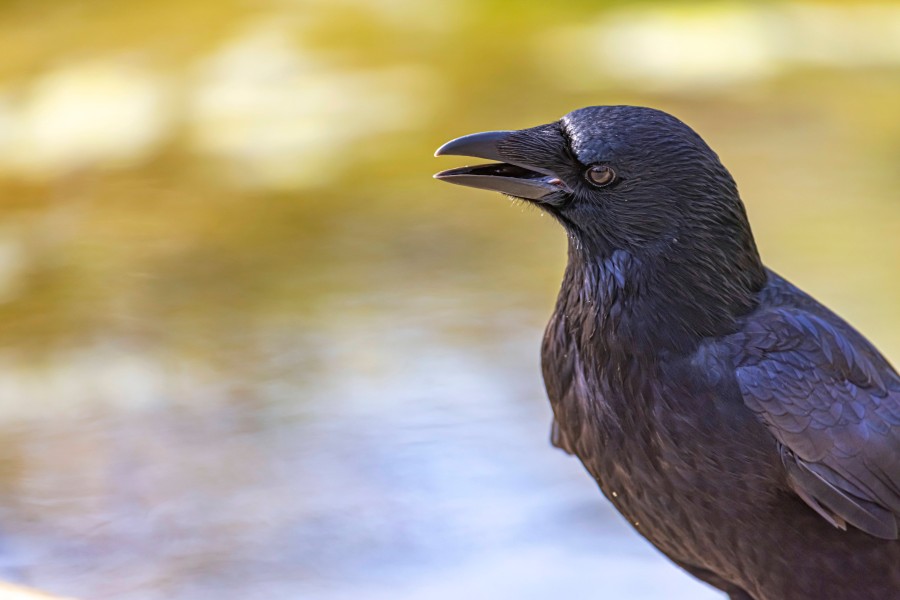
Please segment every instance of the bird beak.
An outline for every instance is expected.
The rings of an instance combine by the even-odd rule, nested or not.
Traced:
[[[571,191],[560,178],[549,170],[514,159],[502,151],[503,145],[519,131],[494,131],[473,134],[458,138],[446,143],[435,152],[435,156],[452,155],[464,156],[499,161],[495,163],[457,168],[435,173],[434,178],[445,182],[481,189],[500,192],[511,196],[544,203],[551,203],[562,198],[564,193]]]

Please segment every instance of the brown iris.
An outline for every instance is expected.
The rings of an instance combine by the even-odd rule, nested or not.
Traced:
[[[611,167],[604,165],[598,165],[590,168],[586,171],[585,176],[592,184],[598,187],[607,186],[615,180],[616,175]]]

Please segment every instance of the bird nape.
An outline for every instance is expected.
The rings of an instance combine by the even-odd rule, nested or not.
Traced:
[[[541,345],[543,378],[553,410],[552,443],[579,458],[609,500],[635,528],[680,567],[738,600],[900,599],[900,377],[878,350],[841,318],[762,264],[734,180],[704,140],[680,120],[655,109],[629,106],[599,106],[576,110],[554,123],[521,130],[478,133],[449,141],[435,154],[467,156],[497,162],[448,170],[434,176],[441,181],[503,193],[538,205],[562,225],[569,237],[568,261],[555,309]]]

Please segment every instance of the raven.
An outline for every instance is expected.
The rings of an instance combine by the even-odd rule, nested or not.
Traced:
[[[736,184],[713,150],[689,127],[666,112],[635,106],[594,106],[573,111],[556,122],[522,130],[479,133],[452,140],[435,152],[498,161],[439,172],[438,180],[503,193],[535,204],[557,219],[568,235],[568,261],[556,306],[542,341],[542,372],[554,417],[550,434],[553,444],[578,457],[605,495],[635,529],[684,570],[739,600],[900,599],[900,376],[872,344],[836,314],[762,264]]]

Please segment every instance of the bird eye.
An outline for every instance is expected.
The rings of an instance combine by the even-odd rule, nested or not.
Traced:
[[[598,165],[590,168],[586,171],[585,176],[589,182],[598,187],[603,187],[608,185],[614,181],[617,176],[611,167],[604,165]]]

